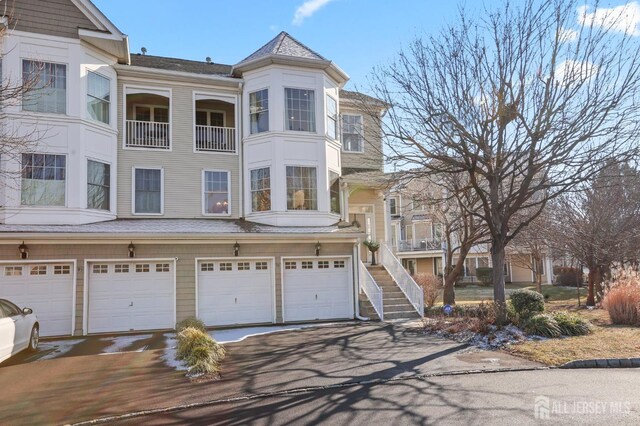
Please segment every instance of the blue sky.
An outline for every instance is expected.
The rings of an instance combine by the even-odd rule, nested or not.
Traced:
[[[398,51],[400,46],[411,41],[415,36],[438,31],[444,23],[456,18],[457,10],[456,1],[420,0],[398,0],[394,1],[374,0],[225,0],[92,0],[119,29],[129,35],[131,52],[139,52],[142,46],[147,48],[148,54],[198,60],[204,60],[208,55],[217,63],[234,64],[250,54],[283,30],[337,64],[350,75],[351,81],[346,88],[363,87],[373,66],[389,62]]]

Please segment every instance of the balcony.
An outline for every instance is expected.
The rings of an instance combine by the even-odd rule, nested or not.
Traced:
[[[235,153],[236,149],[235,136],[235,128],[231,127],[225,127],[201,125],[195,125],[195,150],[201,152],[222,152]]]
[[[166,149],[170,149],[169,128],[169,123],[132,120],[126,120],[126,147],[141,148]]]
[[[402,240],[398,241],[397,251],[401,252],[422,251],[442,251],[442,244],[440,240],[416,239],[412,239],[410,240]]]

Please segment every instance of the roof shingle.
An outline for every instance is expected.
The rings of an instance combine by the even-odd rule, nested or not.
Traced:
[[[231,66],[229,65],[196,61],[174,58],[163,57],[150,55],[133,54],[131,57],[131,65],[134,66],[184,72],[209,75],[227,76],[231,77]]]
[[[274,38],[259,49],[241,61],[240,63],[248,62],[263,57],[271,55],[278,55],[320,60],[323,61],[327,61],[324,57],[306,46],[291,36],[286,32],[283,31]]]

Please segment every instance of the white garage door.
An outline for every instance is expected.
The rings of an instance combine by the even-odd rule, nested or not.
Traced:
[[[298,259],[284,258],[283,263],[283,297],[284,321],[297,321],[331,319],[353,318],[353,310],[350,259],[330,259],[320,258]]]
[[[174,278],[175,262],[163,260],[142,260],[133,262],[128,261],[116,262],[89,262],[88,304],[87,327],[89,333],[114,332],[130,331],[174,328],[175,309]]]
[[[73,300],[73,263],[37,264],[32,263],[28,264],[13,263],[0,265],[0,298],[8,299],[22,308],[27,307],[32,309],[38,318],[40,325],[40,335],[45,336],[67,335],[72,334]]]
[[[198,264],[198,317],[208,326],[262,323],[270,323],[274,321],[273,308],[273,261],[268,259],[250,259],[214,260],[200,260]]]

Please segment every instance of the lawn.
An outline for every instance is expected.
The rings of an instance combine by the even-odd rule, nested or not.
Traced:
[[[467,303],[478,303],[482,301],[493,301],[493,288],[473,285],[463,287],[459,287],[455,289],[456,303],[466,304]],[[548,297],[549,302],[561,302],[574,301],[577,305],[577,289],[570,287],[563,287],[548,285],[543,285],[543,294]],[[529,283],[508,283],[506,286],[507,299],[510,293],[516,290],[523,289],[535,290],[535,284]],[[586,288],[580,288],[580,298],[581,304],[584,304],[586,297]],[[442,294],[439,295],[439,303],[442,304]]]

